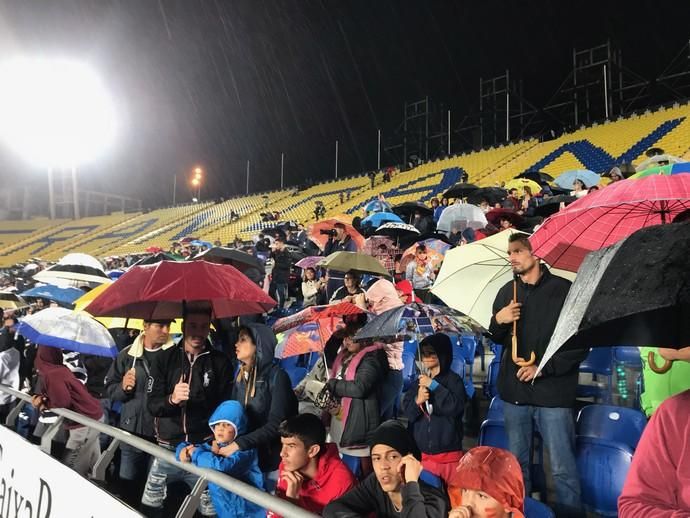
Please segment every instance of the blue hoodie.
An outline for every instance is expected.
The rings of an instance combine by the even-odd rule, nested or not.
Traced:
[[[264,489],[262,473],[259,468],[257,450],[252,448],[238,451],[227,458],[212,452],[210,443],[198,444],[192,455],[191,461],[198,467],[213,469],[229,475],[236,479],[260,489]],[[209,490],[214,507],[219,518],[265,517],[266,511],[260,507],[213,483],[209,483]],[[209,419],[209,424],[212,430],[215,424],[221,422],[229,422],[235,429],[237,438],[247,432],[247,418],[241,403],[229,399],[218,406]],[[176,452],[176,457],[179,461],[182,449],[191,444],[184,442],[178,445]],[[218,443],[220,447],[226,446],[226,443]]]

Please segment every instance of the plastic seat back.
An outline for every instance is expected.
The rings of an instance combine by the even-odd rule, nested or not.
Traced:
[[[486,419],[482,424],[480,428],[479,441],[479,445],[486,446],[491,446],[501,448],[508,450],[509,449],[508,440],[503,421],[493,420]]]
[[[645,428],[647,421],[646,416],[641,412],[630,408],[607,405],[588,405],[581,409],[577,419],[577,435],[608,440],[624,444],[635,450]]]

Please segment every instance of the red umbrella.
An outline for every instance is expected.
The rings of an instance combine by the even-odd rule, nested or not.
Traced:
[[[349,302],[341,302],[336,304],[319,306],[312,306],[290,316],[282,318],[276,321],[273,326],[273,330],[277,333],[283,332],[309,322],[313,322],[326,319],[339,319],[344,316],[363,313],[366,311],[358,306]]]
[[[185,305],[209,305],[215,318],[222,318],[248,314],[262,313],[274,307],[276,302],[238,270],[229,265],[214,264],[204,261],[182,262],[162,261],[157,264],[133,267],[118,279],[111,287],[93,300],[89,306],[89,312],[94,316],[152,319],[171,319],[183,317]]]
[[[504,219],[508,220],[512,225],[517,226],[523,223],[523,219],[521,215],[517,214],[514,210],[510,209],[500,208],[495,208],[486,213],[486,217],[487,221],[498,227],[500,226],[500,221]]]
[[[669,176],[655,175],[635,180],[617,182],[581,198],[574,202],[565,209],[552,215],[530,238],[534,253],[553,267],[576,272],[587,253],[613,244],[644,227],[672,222],[676,216],[690,208],[690,175],[681,174]]]
[[[163,250],[161,247],[157,246],[150,246],[145,249],[145,250],[147,253],[156,254],[162,252]]]

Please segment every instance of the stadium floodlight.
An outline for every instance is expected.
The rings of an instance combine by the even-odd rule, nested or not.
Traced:
[[[30,162],[46,167],[73,167],[96,158],[104,152],[113,141],[116,129],[114,105],[99,78],[89,67],[79,62],[60,59],[26,58],[16,58],[0,64],[0,138]]]

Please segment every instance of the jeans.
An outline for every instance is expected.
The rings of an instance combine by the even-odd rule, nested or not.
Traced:
[[[575,457],[575,434],[573,410],[569,408],[550,408],[525,405],[515,405],[504,402],[505,427],[511,452],[517,457],[522,469],[526,495],[531,494],[531,480],[530,476],[533,430],[535,426],[542,438],[544,447],[549,459],[551,474],[554,480],[556,497],[553,507],[559,517],[575,517],[584,516],[578,472]]]
[[[398,408],[400,398],[403,386],[403,379],[402,370],[389,370],[384,383],[381,384],[380,393],[380,413],[382,422],[391,419],[395,417],[395,413]]]
[[[150,465],[150,455],[147,453],[125,443],[122,443],[120,447],[120,464],[119,475],[120,479],[128,481],[136,481],[142,479],[144,475],[148,472]]]
[[[199,477],[159,458],[154,458],[153,462],[149,471],[141,501],[142,504],[151,508],[158,509],[162,508],[167,495],[167,485],[174,482],[184,481],[192,490]],[[161,446],[174,452],[174,448],[161,444]],[[215,516],[210,513],[203,516]]]
[[[269,289],[269,294],[278,302],[277,309],[283,309],[288,297],[288,283],[279,283],[271,282]]]
[[[69,434],[62,460],[64,464],[83,476],[87,476],[100,455],[101,451],[99,440],[100,431],[84,426],[80,426],[69,430]],[[104,422],[103,416],[99,421]]]

